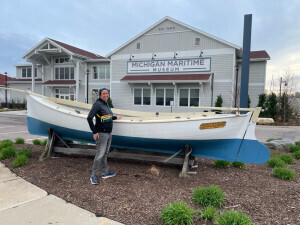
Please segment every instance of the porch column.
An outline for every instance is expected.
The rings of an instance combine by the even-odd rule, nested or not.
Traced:
[[[79,60],[77,60],[76,63],[76,75],[75,73],[76,79],[76,101],[80,101],[78,100],[79,96],[79,68],[80,64],[79,66]]]
[[[34,70],[35,64],[32,64],[31,76],[32,78],[32,92],[36,91],[35,90],[35,81]]]

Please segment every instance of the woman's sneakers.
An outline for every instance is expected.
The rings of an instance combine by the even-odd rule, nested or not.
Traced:
[[[106,171],[108,172],[102,173],[102,178],[104,179],[108,178],[113,177],[116,175],[116,172],[110,171]]]
[[[92,174],[90,178],[91,184],[95,185],[99,184],[98,176],[93,174],[93,176]]]

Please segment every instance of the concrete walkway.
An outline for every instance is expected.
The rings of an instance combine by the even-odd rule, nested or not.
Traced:
[[[122,224],[103,217],[96,217],[95,214],[71,204],[53,195],[48,195],[47,192],[17,176],[8,169],[4,164],[0,162],[0,224],[7,225],[47,225],[51,224],[64,225],[122,225]]]

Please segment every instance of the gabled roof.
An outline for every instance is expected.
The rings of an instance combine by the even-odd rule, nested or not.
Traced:
[[[84,58],[91,59],[107,59],[104,57],[91,52],[78,48],[56,40],[49,38],[44,38],[43,40],[36,45],[23,56],[23,58],[26,58],[28,56],[37,48],[43,45],[43,43],[49,42],[50,43],[54,46],[58,48],[60,48],[71,55],[75,55],[80,56]]]
[[[240,51],[241,47],[233,44],[224,40],[209,34],[205,32],[195,28],[191,26],[174,19],[170,17],[167,16],[165,17],[150,27],[133,38],[122,45],[118,48],[113,51],[107,55],[105,56],[108,58],[115,53],[124,47],[140,37],[159,24],[167,20],[169,20],[182,26],[184,26],[194,31],[211,38],[221,42],[234,48]]]
[[[270,56],[268,54],[265,50],[262,50],[258,51],[251,51],[250,54],[250,58],[253,59],[265,59],[270,60]]]

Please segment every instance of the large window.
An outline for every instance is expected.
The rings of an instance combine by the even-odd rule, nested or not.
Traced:
[[[171,105],[171,101],[174,101],[174,89],[156,89],[156,105],[166,106],[170,106]]]
[[[55,70],[55,79],[58,80],[74,80],[74,67],[56,67]]]
[[[179,104],[179,106],[199,106],[199,89],[180,89]]]
[[[93,71],[92,79],[93,77],[93,79],[104,80],[110,79],[110,65],[101,65],[97,66],[94,66],[92,71]]]
[[[135,88],[134,91],[134,105],[150,105],[151,103],[151,93],[150,88]]]
[[[31,78],[32,76],[32,67],[28,67],[26,68],[22,68],[22,78]],[[34,74],[36,78],[37,76],[37,68],[34,68]]]

